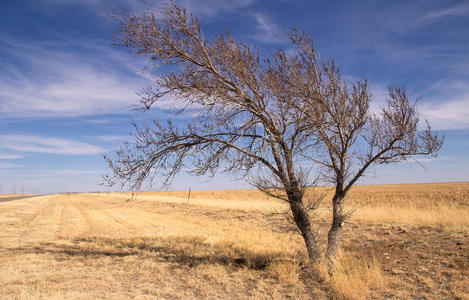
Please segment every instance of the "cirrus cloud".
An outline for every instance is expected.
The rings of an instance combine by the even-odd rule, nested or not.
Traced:
[[[16,135],[12,134],[10,135],[0,135],[1,147],[7,149],[20,152],[44,153],[66,155],[87,155],[102,154],[107,150],[98,146],[87,143],[72,140],[29,135]]]
[[[0,36],[0,60],[4,60],[0,74],[0,116],[13,117],[47,117],[93,115],[105,113],[112,113],[129,112],[138,98],[136,91],[145,86],[147,79],[139,75],[138,63],[133,64],[133,58],[126,54],[105,46],[106,41],[66,41],[56,40],[52,42],[20,41],[7,36]]]

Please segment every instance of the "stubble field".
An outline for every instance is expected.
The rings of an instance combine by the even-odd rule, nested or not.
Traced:
[[[287,208],[285,204],[254,190],[192,192],[190,202],[185,192],[142,193],[130,200],[128,194],[90,194],[50,195],[0,203],[0,299],[130,299],[347,299],[469,299],[469,183],[442,183],[436,184],[371,186],[359,186],[353,189],[347,201],[349,209],[356,210],[344,227],[341,257],[333,278],[327,278],[322,270],[307,267],[302,239],[293,232],[283,213]],[[329,199],[327,195],[314,220],[321,239],[325,241],[330,220]],[[321,189],[309,192],[311,198],[329,191]]]

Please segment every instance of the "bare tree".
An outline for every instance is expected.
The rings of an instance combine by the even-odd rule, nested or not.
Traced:
[[[414,106],[410,105],[403,89],[390,88],[390,100],[380,116],[373,116],[369,111],[371,96],[365,81],[358,81],[349,87],[340,77],[339,71],[332,62],[319,62],[310,37],[306,34],[294,30],[287,34],[296,48],[296,55],[290,55],[281,49],[269,59],[261,60],[257,50],[237,41],[227,33],[209,41],[202,36],[197,18],[186,14],[186,10],[170,1],[158,16],[151,12],[140,15],[122,13],[117,15],[119,24],[115,37],[116,43],[150,59],[149,69],[155,72],[155,84],[141,94],[140,107],[146,111],[163,98],[170,98],[184,108],[172,112],[190,111],[193,117],[190,124],[182,126],[171,122],[152,121],[152,125],[142,128],[135,126],[135,144],[125,144],[114,156],[105,157],[113,173],[106,178],[110,184],[120,183],[138,190],[145,181],[153,182],[156,175],[167,186],[183,167],[196,175],[213,174],[218,171],[241,174],[247,178],[251,178],[257,187],[268,194],[288,202],[293,219],[303,238],[311,261],[318,263],[321,259],[320,249],[311,221],[309,211],[318,207],[318,201],[308,204],[304,200],[305,189],[315,183],[320,165],[332,172],[330,177],[337,186],[333,200],[334,216],[329,236],[328,258],[333,264],[337,251],[340,229],[346,216],[342,208],[342,202],[349,189],[370,165],[398,161],[411,155],[436,153],[442,142],[428,130],[423,133],[417,133],[417,118]]]
[[[218,170],[229,172],[240,172],[245,175],[268,174],[255,182],[266,191],[274,189],[279,182],[290,207],[293,217],[304,239],[309,256],[314,262],[320,259],[320,253],[316,237],[313,233],[307,207],[303,203],[304,188],[308,185],[296,163],[302,154],[313,149],[310,128],[306,115],[281,98],[274,97],[270,87],[275,85],[269,71],[260,61],[258,52],[245,44],[237,42],[228,34],[218,37],[210,42],[201,36],[199,23],[196,17],[186,15],[186,10],[170,2],[165,7],[161,18],[149,13],[142,15],[119,15],[120,25],[116,37],[117,42],[137,53],[147,55],[151,61],[150,68],[163,65],[166,69],[158,74],[154,87],[146,90],[142,95],[141,104],[144,109],[150,109],[155,102],[164,97],[170,97],[175,101],[181,102],[186,109],[191,109],[194,116],[191,123],[185,127],[176,125],[172,122],[153,121],[152,126],[142,129],[136,127],[136,145],[127,144],[113,157],[106,157],[113,174],[107,181],[129,184],[132,189],[138,189],[145,179],[152,180],[155,174],[164,180],[163,184],[169,184],[177,172],[186,164],[194,175],[211,174]]]
[[[424,130],[417,130],[419,120],[414,102],[410,101],[404,88],[390,85],[385,105],[377,112],[370,111],[372,96],[366,80],[358,80],[350,85],[342,78],[339,70],[332,61],[323,62],[319,68],[311,37],[296,34],[290,37],[300,51],[296,57],[290,57],[282,53],[275,55],[275,63],[269,68],[274,77],[282,78],[271,88],[278,97],[282,97],[307,116],[308,124],[315,139],[313,155],[305,154],[306,159],[323,168],[326,182],[332,183],[335,188],[332,200],[333,216],[331,227],[329,231],[326,257],[330,272],[335,262],[339,245],[340,233],[346,219],[351,215],[352,211],[345,212],[343,206],[344,199],[351,188],[365,173],[372,166],[400,162],[414,156],[425,155],[436,156],[443,143],[443,138],[432,132],[428,121]]]

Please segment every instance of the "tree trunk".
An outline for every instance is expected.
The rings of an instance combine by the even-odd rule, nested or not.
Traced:
[[[344,218],[342,212],[342,201],[344,197],[342,196],[335,195],[333,199],[333,219],[331,227],[328,234],[328,243],[326,253],[326,260],[329,273],[332,273],[333,268],[335,264],[339,247],[340,235],[343,226]]]
[[[320,252],[316,238],[313,233],[311,226],[310,218],[309,214],[307,210],[303,204],[302,197],[297,195],[289,195],[289,201],[294,220],[303,237],[307,250],[310,261],[314,263],[318,263],[321,258]]]

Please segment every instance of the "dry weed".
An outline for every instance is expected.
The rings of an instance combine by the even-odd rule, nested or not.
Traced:
[[[293,261],[277,261],[269,264],[267,270],[270,275],[280,281],[294,286],[298,284],[299,280],[300,272],[300,268],[298,264]]]
[[[342,253],[339,258],[333,272],[333,275],[330,279],[330,287],[334,298],[339,299],[356,300],[369,299],[372,292],[377,293],[385,287],[385,279],[382,271],[381,264],[375,255],[367,256],[360,254],[355,255],[348,253]]]

